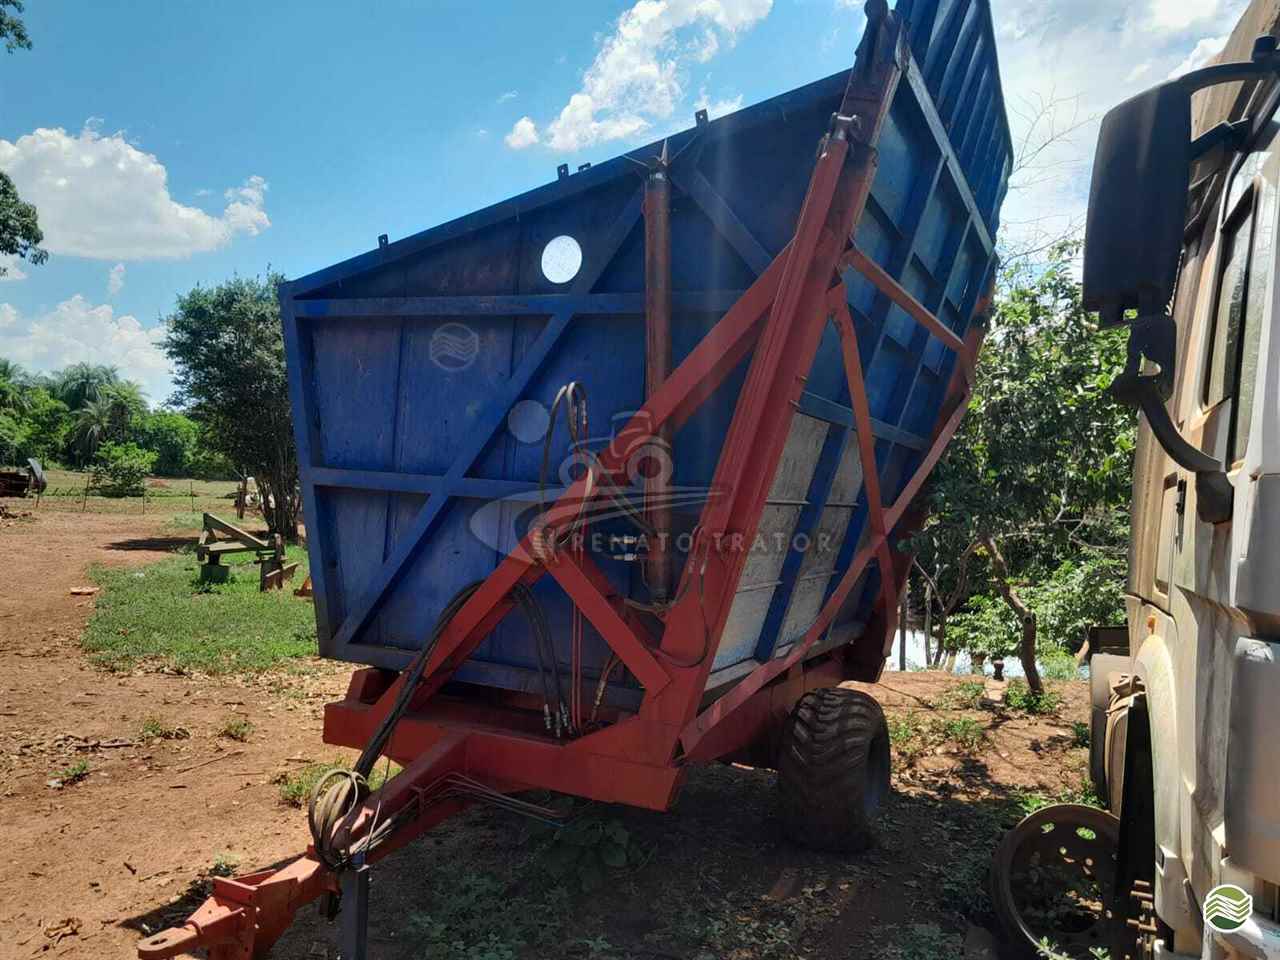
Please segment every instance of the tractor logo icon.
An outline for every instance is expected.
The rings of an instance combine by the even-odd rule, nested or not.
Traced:
[[[1238,929],[1247,921],[1253,911],[1253,898],[1243,888],[1230,884],[1222,884],[1212,889],[1205,899],[1203,911],[1205,919],[1212,928],[1220,932],[1230,932]]]
[[[442,325],[432,335],[429,346],[430,359],[438,367],[447,372],[457,372],[466,370],[472,366],[479,352],[480,343],[478,334],[471,328],[461,323],[451,322]]]

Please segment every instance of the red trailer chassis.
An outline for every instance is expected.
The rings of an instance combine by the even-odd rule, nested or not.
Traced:
[[[911,525],[910,506],[957,428],[967,405],[982,326],[973,324],[963,341],[849,241],[875,178],[879,135],[903,72],[906,57],[903,25],[879,0],[867,3],[869,26],[843,101],[822,143],[792,240],[677,369],[670,374],[597,462],[547,511],[541,532],[564,528],[625,468],[626,452],[645,439],[678,428],[750,352],[751,362],[702,516],[674,600],[657,630],[627,605],[582,550],[548,551],[528,537],[502,561],[444,628],[420,683],[384,751],[405,768],[356,807],[335,829],[337,847],[362,836],[376,817],[400,819],[395,835],[368,854],[374,862],[476,800],[479,789],[504,793],[542,789],[659,810],[669,807],[690,764],[749,754],[766,741],[804,691],[849,680],[879,678],[907,565],[893,543]],[[709,646],[725,624],[806,377],[829,317],[838,326],[855,420],[870,520],[869,535],[806,634],[787,656],[759,666],[713,704],[701,709],[713,658]],[[476,702],[441,691],[456,670],[513,607],[512,590],[552,575],[645,690],[635,714],[610,714],[607,726],[567,742],[547,735],[539,712],[513,693],[508,700]],[[927,454],[895,502],[886,504],[881,493],[862,363],[842,277],[849,269],[858,272],[959,357]],[[281,870],[215,880],[213,894],[185,923],[140,942],[139,957],[156,960],[203,946],[213,960],[242,960],[264,956],[302,905],[344,886],[312,849]],[[325,707],[325,742],[360,748],[389,714],[406,678],[373,668],[355,672],[345,700]],[[874,562],[881,572],[879,600],[863,641],[807,660],[866,568]]]

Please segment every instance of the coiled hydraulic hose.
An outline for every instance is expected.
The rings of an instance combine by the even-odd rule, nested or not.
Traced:
[[[365,747],[351,770],[335,769],[328,771],[314,786],[308,807],[308,823],[315,851],[321,862],[334,871],[344,868],[356,853],[371,851],[396,831],[400,818],[377,819],[370,833],[345,850],[336,848],[334,834],[339,824],[356,809],[370,791],[368,778],[422,681],[426,666],[450,622],[481,586],[482,580],[465,586],[445,605],[432,630],[427,642],[405,671],[405,680],[392,707]],[[554,715],[557,732],[567,717],[561,675],[545,615],[531,591],[519,583],[510,593],[528,620],[533,635],[547,703],[547,716]]]

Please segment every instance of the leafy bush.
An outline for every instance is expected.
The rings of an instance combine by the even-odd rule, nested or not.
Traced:
[[[1122,559],[1096,552],[1086,552],[1077,560],[1067,561],[1058,566],[1048,578],[1029,590],[1028,600],[1036,611],[1041,642],[1072,652],[1078,651],[1087,638],[1089,626],[1123,623],[1125,619],[1123,595],[1127,566]]]
[[[144,414],[135,419],[135,436],[142,447],[157,454],[153,472],[160,477],[184,477],[189,475],[191,462],[195,454],[199,436],[199,424],[182,414],[163,410]]]
[[[101,495],[110,497],[141,496],[144,492],[144,481],[154,467],[157,457],[154,452],[144,450],[136,444],[107,442],[99,446],[93,467],[90,483],[95,492]]]
[[[554,878],[579,887],[586,893],[598,888],[606,879],[610,871],[636,865],[641,857],[625,826],[617,820],[606,821],[595,817],[584,817],[555,830],[552,842],[543,857],[547,872]]]
[[[1018,678],[1010,681],[1005,693],[1004,702],[1007,707],[1036,715],[1053,714],[1059,709],[1063,700],[1059,693],[1047,689],[1041,694],[1032,693],[1025,680]]]
[[[1042,646],[1038,658],[1042,677],[1046,679],[1059,680],[1073,680],[1079,678],[1079,668],[1073,654],[1060,647],[1050,647],[1046,649]]]
[[[1021,627],[1016,616],[1001,598],[980,594],[970,598],[967,610],[948,619],[948,642],[958,649],[986,655],[991,658],[1011,657],[1017,650],[1021,635]]]

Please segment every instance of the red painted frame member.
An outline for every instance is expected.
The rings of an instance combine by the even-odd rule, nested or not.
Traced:
[[[793,237],[774,261],[665,381],[599,459],[548,511],[540,532],[569,524],[623,465],[636,438],[677,431],[754,347],[750,368],[737,405],[689,556],[658,637],[624,605],[605,576],[582,550],[550,554],[526,538],[489,576],[443,631],[409,709],[398,724],[385,752],[406,766],[338,825],[336,837],[361,837],[374,817],[402,816],[398,831],[369,855],[373,862],[462,808],[469,800],[448,791],[449,778],[461,774],[502,792],[539,788],[659,810],[671,804],[688,764],[745,751],[807,690],[845,680],[844,646],[827,658],[805,662],[872,560],[882,571],[877,621],[887,636],[906,567],[896,562],[891,536],[953,435],[966,407],[981,332],[974,326],[964,342],[849,242],[876,177],[878,139],[906,63],[903,24],[880,4],[867,4],[871,22],[842,104],[824,138]],[[711,706],[699,713],[717,642],[724,628],[800,396],[829,316],[840,332],[869,511],[869,534],[807,633],[786,657],[759,666]],[[645,689],[638,712],[572,741],[552,740],[530,713],[435,696],[512,606],[511,590],[551,574]],[[893,504],[883,502],[861,360],[841,273],[852,267],[959,356],[942,415],[920,467]],[[303,904],[338,888],[336,876],[311,851],[279,871],[216,880],[212,897],[185,923],[139,943],[139,957],[156,960],[199,947],[209,948],[211,960],[243,960],[264,955]],[[325,741],[362,747],[389,712],[404,681],[368,668],[355,672],[346,700],[326,707]]]

